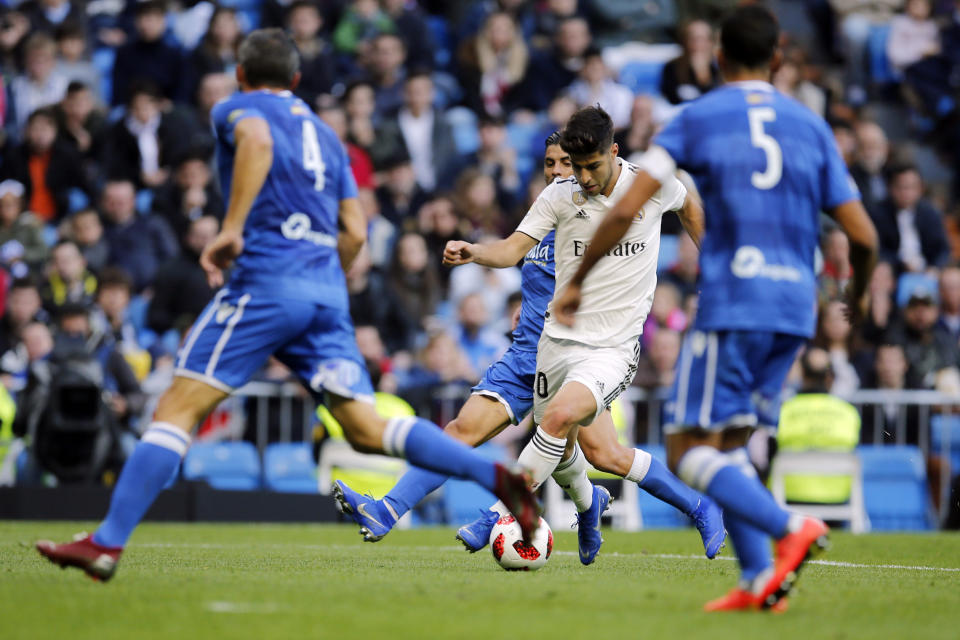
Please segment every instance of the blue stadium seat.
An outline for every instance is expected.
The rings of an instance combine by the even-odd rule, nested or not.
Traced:
[[[622,67],[619,74],[619,82],[632,90],[635,95],[644,94],[652,94],[657,95],[661,92],[659,88],[664,64],[663,62],[639,61],[632,61]]]
[[[660,242],[660,249],[658,257],[657,270],[658,274],[670,268],[677,261],[679,238],[675,235],[661,235]]]
[[[936,295],[938,291],[938,284],[937,280],[922,273],[911,273],[907,272],[900,276],[897,283],[896,301],[898,307],[903,307],[907,304],[910,294],[917,287],[925,287]]]
[[[116,49],[109,47],[102,47],[93,51],[91,57],[91,61],[100,76],[100,97],[103,102],[108,105],[111,103],[112,95],[112,71],[114,66],[116,55]]]
[[[465,155],[475,152],[479,146],[478,123],[476,115],[469,109],[465,107],[453,107],[446,112],[445,117],[452,130],[455,144],[458,154]]]
[[[932,528],[930,504],[927,490],[925,462],[922,452],[915,446],[894,446],[873,445],[858,447],[857,453],[861,460],[863,469],[864,500],[872,531],[894,530],[927,530]]]
[[[682,528],[690,525],[689,519],[677,509],[652,496],[641,488],[638,494],[638,498],[643,528],[663,529]],[[665,463],[666,459],[665,447],[658,445],[645,445],[637,448],[645,450],[658,460]]]
[[[267,446],[264,453],[264,481],[266,488],[275,491],[294,493],[317,493],[318,489],[316,469],[316,464],[313,459],[310,443],[278,443]]]
[[[239,490],[252,490],[260,487],[261,465],[256,448],[250,442],[226,442],[212,443],[200,442],[193,445],[188,451],[183,464],[183,475],[186,480],[204,480],[216,489]]]
[[[451,35],[448,22],[444,17],[429,15],[425,18],[435,46],[434,61],[437,69],[444,69],[448,67],[452,59],[452,46]]]
[[[71,214],[90,206],[90,202],[89,198],[83,190],[74,187],[68,190],[68,207]]]
[[[873,25],[868,36],[867,45],[868,64],[871,80],[877,84],[894,84],[900,82],[900,77],[891,65],[886,51],[886,47],[890,32],[890,23]]]
[[[960,415],[936,415],[931,417],[931,439],[930,450],[933,455],[941,455],[945,438],[947,440],[948,446],[951,475],[957,475],[960,471]]]
[[[479,517],[481,510],[485,509],[496,502],[497,498],[491,493],[474,482],[452,478],[442,486],[443,496],[443,506],[446,524],[459,526],[475,520]],[[486,443],[475,450],[487,459],[503,462],[509,459],[506,450],[501,446],[494,443]]]

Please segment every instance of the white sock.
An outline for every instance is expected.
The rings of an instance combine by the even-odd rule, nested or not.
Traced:
[[[580,449],[579,445],[575,445],[573,455],[567,460],[561,462],[556,468],[552,474],[553,479],[560,485],[575,504],[578,512],[583,512],[591,507],[593,496],[593,486],[587,476],[587,463],[585,457]]]
[[[538,425],[533,437],[520,454],[518,462],[530,472],[533,479],[533,489],[538,488],[554,471],[562,458],[566,444],[566,439],[553,437],[544,431]]]
[[[651,455],[647,452],[640,449],[635,449],[634,460],[628,473],[625,477],[625,479],[632,482],[639,483],[644,479],[650,467],[652,459]]]
[[[383,433],[383,440],[382,449],[386,455],[400,458],[404,457],[406,440],[409,433],[416,421],[415,416],[389,419]]]
[[[510,513],[506,506],[502,501],[498,500],[498,501],[489,507],[489,511],[496,512],[502,516],[505,515],[509,515]]]

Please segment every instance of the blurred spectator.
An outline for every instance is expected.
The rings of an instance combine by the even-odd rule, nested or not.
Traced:
[[[806,65],[806,57],[802,49],[794,47],[785,51],[783,61],[780,67],[773,76],[773,84],[780,91],[792,97],[809,108],[813,112],[822,117],[826,117],[827,96],[824,90],[809,80]]]
[[[13,113],[13,122],[18,132],[26,124],[29,117],[38,109],[58,103],[64,96],[68,85],[68,79],[56,70],[56,44],[47,33],[37,32],[28,37],[24,46],[24,74],[14,77],[10,84],[11,106]],[[9,114],[6,120],[10,121]]]
[[[503,12],[495,12],[488,16],[481,31],[473,38],[463,42],[458,52],[459,75],[465,94],[465,103],[477,113],[503,117],[522,104],[521,92],[529,61],[529,53],[523,39],[510,15]]]
[[[109,257],[109,248],[103,236],[103,227],[98,212],[93,209],[83,209],[74,214],[70,219],[70,237],[76,243],[88,266],[95,273],[99,273],[107,264]]]
[[[43,309],[40,293],[32,279],[22,278],[13,281],[7,293],[7,302],[5,312],[0,322],[0,376],[3,380],[3,384],[11,391],[21,390],[26,382],[26,371],[30,359],[22,340],[25,327],[37,320],[41,327],[48,316]]]
[[[31,31],[36,32],[45,32],[51,34],[60,27],[72,24],[83,30],[85,23],[85,11],[82,3],[74,3],[69,0],[29,0],[20,6],[25,16],[29,19]]]
[[[48,247],[44,239],[42,224],[31,212],[23,210],[25,188],[19,181],[7,179],[0,183],[0,258],[10,268],[12,262],[23,262],[32,271],[40,271],[48,255]],[[25,271],[20,276],[26,275]]]
[[[470,225],[475,232],[490,234],[501,238],[510,233],[513,227],[512,223],[499,207],[497,197],[497,186],[493,178],[477,168],[469,167],[461,173],[456,183],[454,190],[457,208],[463,217]]]
[[[506,315],[507,302],[510,296],[520,290],[521,276],[519,268],[493,269],[474,263],[470,263],[451,270],[449,290],[449,298],[452,304],[460,306],[464,298],[470,295],[479,294],[483,299],[483,305],[490,318],[498,318]],[[478,242],[492,242],[500,237],[478,236]]]
[[[924,283],[915,284],[909,295],[908,302],[902,313],[902,317],[894,321],[890,329],[889,338],[896,343],[902,345],[909,365],[908,378],[908,385],[913,388],[921,388],[934,389],[938,375],[945,369],[958,367],[960,363],[960,349],[949,333],[937,327],[938,313],[937,293],[927,288]]]
[[[424,318],[433,314],[440,299],[440,288],[437,270],[428,258],[425,241],[422,236],[414,233],[406,233],[398,240],[389,274],[389,282],[398,300],[400,310],[409,317],[418,328],[422,328]]]
[[[121,267],[132,276],[135,291],[140,292],[153,282],[160,264],[177,255],[179,248],[176,237],[166,222],[157,215],[138,216],[135,207],[135,190],[132,182],[125,180],[114,180],[106,183],[103,190],[102,209],[106,223],[105,238],[110,248],[110,265]]]
[[[633,98],[630,115],[630,122],[628,128],[617,133],[614,138],[619,147],[619,156],[629,159],[635,154],[641,154],[648,149],[656,129],[656,124],[654,118],[654,99],[648,95],[638,95]]]
[[[503,211],[511,211],[517,204],[521,194],[521,183],[517,168],[517,152],[508,144],[507,131],[503,118],[485,116],[480,119],[479,132],[479,149],[465,159],[465,164],[490,177],[496,186],[496,198],[499,209]]]
[[[535,22],[534,33],[530,41],[532,46],[537,49],[546,49],[550,47],[553,35],[563,20],[581,15],[578,9],[578,0],[548,0],[535,7]]]
[[[539,111],[547,108],[555,94],[572,83],[576,78],[584,63],[583,57],[590,46],[592,39],[587,21],[580,17],[571,17],[562,21],[555,32],[552,49],[535,52],[530,60],[530,68],[534,71],[529,74],[524,83],[526,94],[523,107]]]
[[[915,272],[943,266],[951,255],[941,215],[931,204],[923,199],[923,183],[917,168],[911,165],[901,165],[890,170],[888,186],[890,197],[870,213],[878,232],[881,258],[897,264],[900,269]]]
[[[955,8],[934,43],[922,51],[922,57],[904,69],[905,82],[915,96],[920,108],[935,119],[940,119],[950,114],[957,107],[957,93],[960,88],[960,9]],[[923,14],[923,7],[908,5],[909,13]],[[934,38],[927,35],[928,42],[934,42]],[[927,20],[924,25],[933,21]]]
[[[830,121],[831,128],[839,151],[844,162],[848,168],[852,166],[855,160],[855,154],[857,150],[857,140],[853,130],[853,126],[849,119],[839,117],[835,117]]]
[[[430,402],[433,396],[433,390],[440,385],[459,382],[465,387],[477,379],[468,359],[452,336],[445,332],[435,332],[428,338],[426,346],[421,350],[416,361],[407,367],[397,367],[396,374],[399,394],[415,406],[421,406]]]
[[[376,0],[352,0],[342,16],[333,33],[333,43],[337,51],[348,56],[356,56],[362,58],[371,46],[371,42],[380,34],[392,33],[394,29],[393,23],[388,14],[382,10]]]
[[[853,273],[850,261],[850,249],[849,240],[846,234],[842,229],[834,227],[822,235],[823,268],[818,277],[819,298],[822,304],[832,300],[841,299],[845,292],[848,283]]]
[[[884,171],[888,161],[889,153],[889,144],[885,133],[881,127],[874,122],[868,121],[862,121],[856,125],[856,147],[855,160],[850,169],[851,175],[854,179],[860,192],[864,204],[869,212],[873,213],[888,196],[887,186]]]
[[[681,55],[667,63],[664,67],[660,82],[660,92],[671,104],[679,104],[693,100],[720,84],[721,79],[718,65],[714,57],[714,49],[715,45],[712,27],[705,20],[693,20],[683,27],[681,44],[683,51]]]
[[[161,99],[156,86],[146,82],[138,82],[130,86],[130,96],[125,116],[113,124],[106,134],[103,163],[107,178],[129,180],[139,187],[158,187],[166,181],[171,157],[178,143],[183,144],[186,132],[174,127],[169,117],[161,109]]]
[[[344,95],[344,102],[348,123],[348,129],[347,139],[366,151],[371,152],[376,139],[376,113],[375,92],[372,84],[366,81],[357,81],[348,86]]]
[[[93,65],[88,56],[87,47],[86,32],[82,25],[75,23],[65,23],[56,29],[56,43],[59,56],[56,67],[57,72],[67,79],[69,83],[79,82],[90,88],[100,96],[101,75],[98,69]]]
[[[538,133],[532,137],[529,152],[531,157],[539,159],[544,158],[544,150],[543,141],[555,132],[562,128],[577,109],[577,103],[566,93],[558,93],[551,101],[545,113],[546,119],[541,125]]]
[[[234,8],[219,6],[214,11],[209,21],[207,30],[199,44],[184,61],[181,90],[178,95],[190,101],[196,96],[200,79],[209,74],[222,73],[232,76],[236,67],[237,53],[243,35]]]
[[[322,120],[332,128],[346,148],[350,162],[351,169],[359,189],[370,189],[374,188],[373,164],[369,154],[362,148],[349,139],[348,123],[345,109],[332,101],[318,106],[317,113]]]
[[[919,407],[915,405],[901,405],[894,401],[881,404],[865,404],[862,410],[861,443],[866,444],[896,443],[898,430],[902,425],[906,443],[917,444],[919,431]],[[874,388],[882,390],[901,391],[911,388],[907,379],[908,362],[902,346],[895,343],[887,343],[879,346],[876,351],[874,366]]]
[[[80,158],[67,143],[58,137],[58,127],[55,111],[51,108],[42,108],[34,112],[27,121],[23,144],[15,146],[9,144],[1,172],[5,177],[15,179],[25,186],[27,208],[45,222],[55,222],[69,212],[69,191],[76,188],[87,192],[88,186],[82,171],[83,164]]]
[[[4,10],[0,22],[0,61],[5,69],[12,69],[16,68],[21,45],[23,40],[31,31],[29,19],[20,12],[15,10]]]
[[[600,49],[592,47],[584,54],[584,64],[576,81],[567,90],[579,107],[599,105],[611,115],[615,130],[621,130],[629,126],[634,99],[634,94],[629,88],[615,81],[604,61]]]
[[[681,306],[683,298],[679,289],[667,281],[661,281],[656,285],[653,302],[643,328],[641,339],[644,346],[649,349],[653,338],[660,329],[668,329],[682,333],[686,328],[688,320]]]
[[[146,323],[149,328],[161,335],[172,328],[184,334],[213,296],[213,291],[208,285],[205,273],[199,264],[199,257],[203,249],[216,235],[219,229],[219,222],[214,218],[206,216],[191,221],[183,241],[183,249],[180,254],[165,262],[159,270],[153,288],[153,295],[147,313]]]
[[[370,252],[370,256],[373,263],[377,268],[386,268],[389,264],[393,253],[398,231],[396,226],[381,215],[380,208],[375,192],[368,188],[359,188],[358,193],[358,199],[366,216],[368,225],[366,246]]]
[[[845,302],[835,299],[822,305],[818,317],[818,326],[814,344],[823,349],[828,355],[833,374],[833,382],[828,392],[843,397],[848,397],[860,388],[861,381],[869,370],[869,355],[857,350],[855,344],[855,335],[846,313]]]
[[[414,317],[404,312],[401,305],[380,269],[376,269],[372,264],[369,251],[364,246],[346,275],[351,315],[358,332],[361,325],[368,325],[376,329],[390,352],[403,350],[413,343],[419,325]]]
[[[113,70],[113,105],[127,104],[131,103],[131,90],[138,79],[148,79],[159,88],[160,95],[169,100],[177,98],[181,87],[183,71],[180,49],[165,42],[166,18],[164,3],[157,0],[146,0],[135,3],[135,37],[118,49]]]
[[[59,106],[60,130],[60,138],[83,158],[84,174],[89,182],[98,178],[99,162],[107,126],[106,117],[96,106],[96,100],[89,86],[79,82],[71,82],[68,86],[66,94]]]
[[[300,55],[301,80],[294,92],[309,105],[315,105],[318,96],[330,93],[335,82],[336,73],[334,53],[331,45],[322,38],[323,17],[317,4],[309,0],[299,0],[291,3],[287,16],[287,26]]]
[[[868,287],[868,301],[867,312],[861,330],[861,335],[868,344],[879,345],[884,340],[887,329],[895,312],[894,296],[896,288],[896,281],[893,267],[889,262],[881,261],[876,264],[871,275]]]
[[[532,35],[535,24],[534,17],[527,0],[481,0],[468,3],[469,7],[459,21],[457,40],[462,41],[473,37],[483,29],[491,15],[498,12],[507,14],[517,26],[519,32],[526,41]]]
[[[357,324],[355,328],[355,337],[358,349],[365,362],[374,387],[377,391],[392,393],[396,391],[396,378],[392,371],[393,365],[377,328],[369,325]]]
[[[485,303],[484,298],[479,292],[465,296],[461,299],[458,306],[458,320],[455,333],[459,345],[468,358],[473,369],[474,374],[471,379],[478,379],[483,371],[501,356],[509,345],[504,336],[488,329],[491,319],[491,315]]]
[[[422,11],[417,7],[417,3],[406,0],[382,0],[382,8],[389,16],[395,28],[396,32],[404,42],[407,52],[407,68],[412,69],[432,69],[434,65],[434,50],[435,46],[431,32]]]
[[[447,195],[439,195],[426,202],[419,210],[417,216],[417,230],[424,238],[427,245],[429,258],[438,270],[443,289],[446,294],[452,271],[449,269],[441,269],[442,253],[447,242],[451,240],[460,240],[466,238],[465,226],[458,217],[453,200]]]
[[[98,282],[95,277],[87,268],[86,262],[75,243],[68,240],[62,240],[53,247],[46,281],[41,294],[46,309],[50,314],[55,316],[58,309],[66,304],[92,305]]]
[[[678,234],[677,259],[659,278],[660,282],[668,283],[674,286],[680,294],[681,299],[685,299],[691,295],[696,295],[698,291],[699,265],[699,251],[691,238],[685,233]]]
[[[660,328],[651,338],[648,346],[641,354],[637,374],[631,384],[648,389],[669,388],[673,383],[675,367],[680,351],[682,337],[680,332],[669,328]]]
[[[381,215],[397,226],[402,226],[406,220],[412,218],[426,199],[428,195],[418,185],[413,167],[405,149],[401,149],[397,154],[385,160],[377,167],[382,173],[383,177],[381,186],[376,190],[377,199]]]
[[[955,343],[960,344],[960,267],[954,265],[944,268],[941,272],[939,282],[939,288],[940,306],[937,327],[950,335]]]
[[[403,105],[403,82],[405,75],[406,50],[402,40],[396,35],[384,33],[375,37],[371,44],[367,63],[364,67],[368,78],[374,90],[374,112],[377,118],[383,118],[396,112]]]
[[[863,105],[867,97],[867,66],[866,45],[871,32],[874,27],[888,23],[897,9],[903,4],[903,0],[828,0],[836,13],[842,39],[846,68],[847,99],[855,106]]]
[[[136,377],[142,379],[149,370],[149,356],[140,349],[136,329],[128,319],[127,314],[132,295],[132,281],[124,271],[114,268],[107,268],[100,274],[96,296],[96,303],[106,322],[104,329],[136,373],[144,373]],[[147,358],[143,364],[142,356]],[[142,365],[146,364],[145,370]]]
[[[214,180],[206,155],[202,153],[193,153],[180,158],[172,177],[162,186],[156,190],[152,203],[153,211],[165,219],[177,238],[185,238],[190,222],[204,216],[211,216],[219,220],[223,217],[225,210],[224,201]]]
[[[195,114],[198,125],[207,130],[212,129],[212,122],[209,114],[216,103],[232,94],[237,88],[235,77],[226,73],[210,73],[201,77],[199,83],[196,94],[196,107]]]
[[[438,185],[446,187],[451,186],[459,161],[452,131],[442,114],[433,107],[434,87],[430,74],[424,71],[416,71],[409,74],[404,83],[404,103],[395,118],[387,119],[378,130],[378,149],[384,147],[395,150],[405,148],[410,157],[417,183],[424,192],[432,192]]]
[[[937,25],[931,18],[931,9],[930,0],[906,0],[903,14],[894,16],[890,22],[890,33],[886,46],[887,57],[894,69],[901,72],[928,56],[936,55],[940,52],[939,31]]]

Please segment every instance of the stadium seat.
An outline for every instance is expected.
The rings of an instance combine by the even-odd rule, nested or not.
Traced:
[[[932,513],[927,491],[925,461],[921,450],[914,446],[894,446],[871,445],[858,447],[857,454],[862,461],[865,503],[872,531],[897,530],[927,530],[932,528]]]
[[[960,415],[933,415],[931,419],[931,435],[930,450],[932,455],[942,455],[946,443],[952,476],[957,475],[960,471]]]
[[[938,284],[936,279],[922,273],[912,273],[906,272],[899,277],[897,285],[896,300],[898,307],[905,307],[909,299],[910,293],[920,286],[925,287],[935,295],[938,291]]]
[[[444,69],[448,67],[452,59],[452,47],[451,36],[448,22],[444,17],[440,16],[429,15],[425,18],[435,46],[434,61],[437,69]]]
[[[642,523],[642,528],[668,529],[685,527],[690,525],[689,519],[677,509],[656,498],[642,489],[638,493],[638,501]],[[662,462],[666,463],[666,454],[665,447],[658,445],[645,445],[640,448],[650,453],[653,457]]]
[[[274,491],[293,493],[317,493],[318,485],[316,472],[317,468],[312,456],[311,447],[308,443],[276,443],[266,447],[264,454],[264,483],[267,488]]]
[[[465,107],[453,107],[446,112],[445,117],[452,130],[455,144],[458,154],[465,155],[475,152],[479,147],[478,123],[476,113]]]
[[[97,71],[100,77],[100,98],[107,105],[111,104],[112,94],[112,71],[114,66],[116,55],[116,50],[111,47],[103,47],[95,49],[91,56],[91,62]]]
[[[74,187],[68,190],[68,207],[71,214],[86,208],[91,204],[88,196],[83,190]]]
[[[667,270],[676,262],[678,253],[679,237],[675,235],[661,235],[660,240],[660,249],[658,257],[657,272],[660,273]]]
[[[238,490],[251,490],[259,488],[261,483],[261,468],[259,456],[254,445],[248,442],[221,442],[215,443],[199,442],[192,445],[188,451],[183,464],[183,475],[186,480],[204,480],[215,489]]]
[[[496,502],[497,498],[491,493],[474,482],[451,478],[442,487],[444,516],[447,524],[457,526],[465,524],[479,518],[480,512]],[[488,459],[501,462],[507,462],[509,457],[506,450],[502,446],[488,442],[475,450]]]
[[[868,36],[867,43],[868,66],[872,82],[880,85],[898,83],[901,79],[890,63],[886,49],[890,33],[890,23],[873,25]]]
[[[633,61],[624,65],[620,71],[619,76],[620,83],[631,89],[635,95],[644,94],[652,94],[659,95],[660,91],[659,87],[664,63],[657,61]]]

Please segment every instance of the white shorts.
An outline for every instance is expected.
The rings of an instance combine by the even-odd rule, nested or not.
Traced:
[[[636,373],[640,354],[639,336],[614,347],[595,347],[572,341],[552,338],[543,333],[538,344],[537,359],[537,370],[534,382],[534,421],[539,425],[542,421],[546,407],[559,390],[569,382],[579,382],[591,390],[596,401],[596,412],[583,421],[581,425],[590,425],[631,383]]]

